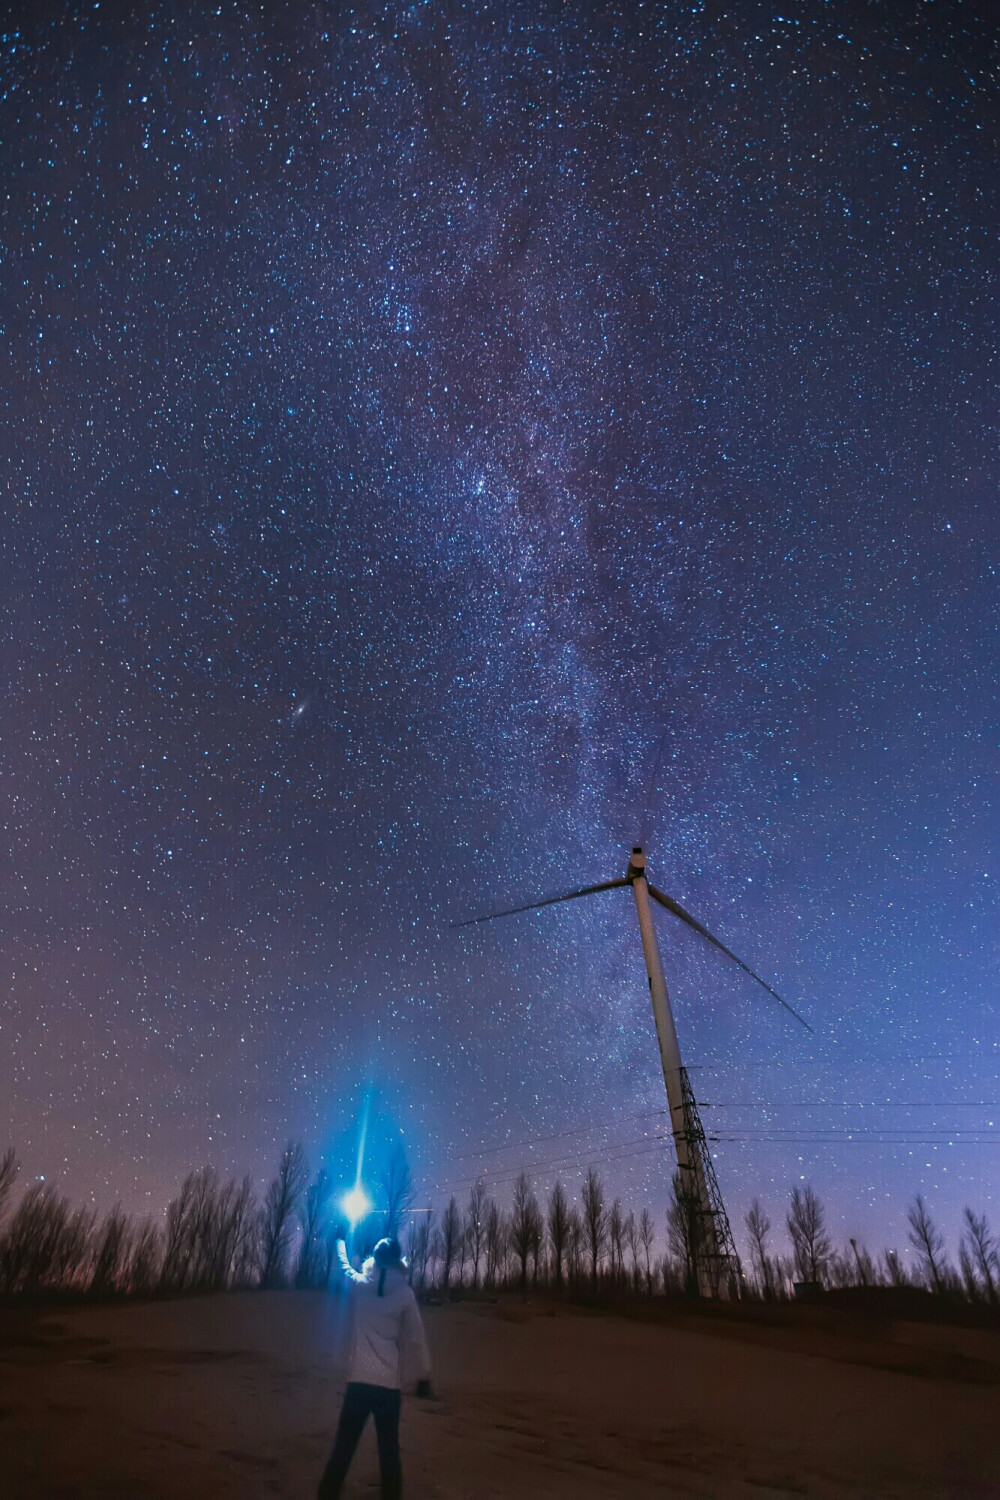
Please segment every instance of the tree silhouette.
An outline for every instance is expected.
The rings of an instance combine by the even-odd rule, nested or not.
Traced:
[[[415,1190],[406,1154],[401,1143],[397,1141],[380,1176],[380,1185],[386,1205],[383,1223],[383,1231],[386,1237],[399,1238],[402,1222],[412,1207],[415,1197]]]
[[[574,1289],[579,1286],[585,1243],[585,1232],[579,1211],[575,1207],[570,1209],[568,1217],[566,1244],[566,1251],[568,1276],[571,1285]]]
[[[90,1291],[97,1297],[125,1290],[130,1247],[130,1228],[127,1217],[120,1205],[116,1205],[106,1217],[96,1238],[91,1275]]]
[[[473,1269],[472,1288],[478,1288],[479,1272],[485,1246],[487,1193],[483,1179],[477,1179],[470,1192],[465,1221],[467,1243]]]
[[[561,1183],[557,1180],[550,1196],[548,1206],[548,1231],[556,1286],[562,1288],[564,1278],[563,1267],[566,1253],[569,1224],[569,1212],[565,1192]]]
[[[690,1181],[691,1175],[678,1169],[673,1175],[671,1196],[667,1213],[667,1238],[669,1247],[680,1267],[684,1288],[688,1295],[696,1296],[699,1292],[698,1272],[699,1228],[699,1201],[696,1186]]]
[[[996,1236],[991,1232],[985,1214],[977,1216],[970,1207],[966,1207],[963,1215],[964,1229],[960,1254],[963,1260],[963,1269],[967,1262],[971,1272],[971,1279],[976,1288],[981,1287],[991,1304],[995,1306],[998,1301],[998,1281],[1000,1277],[1000,1249]],[[971,1280],[967,1274],[967,1283]]]
[[[924,1275],[934,1292],[940,1295],[945,1291],[944,1239],[925,1206],[922,1195],[918,1194],[907,1213],[909,1242],[918,1253]]]
[[[584,1232],[590,1259],[591,1280],[595,1290],[597,1285],[600,1259],[606,1242],[607,1228],[603,1183],[595,1168],[589,1167],[582,1190]]]
[[[160,1265],[161,1239],[157,1226],[148,1218],[134,1230],[128,1277],[128,1291],[133,1295],[147,1295],[153,1291],[158,1282]]]
[[[302,1231],[298,1265],[295,1281],[298,1288],[318,1286],[326,1281],[324,1221],[332,1192],[332,1182],[326,1170],[320,1168],[314,1180],[307,1189],[299,1205],[299,1214]]]
[[[486,1256],[486,1285],[490,1288],[494,1287],[501,1271],[506,1251],[507,1235],[507,1227],[505,1217],[494,1199],[489,1198],[486,1205],[485,1234]]]
[[[526,1290],[528,1259],[536,1242],[536,1237],[540,1238],[541,1214],[525,1173],[521,1171],[515,1183],[510,1221],[510,1241],[520,1265],[520,1286],[522,1293]]]
[[[87,1284],[94,1216],[83,1208],[71,1213],[68,1201],[45,1184],[37,1183],[27,1190],[11,1217],[0,1248],[0,1291],[19,1292],[82,1289]]]
[[[308,1170],[304,1151],[300,1143],[290,1142],[283,1152],[278,1171],[268,1188],[262,1216],[261,1249],[262,1260],[261,1285],[268,1290],[283,1284],[286,1273],[286,1263],[298,1204],[306,1184]]]
[[[0,1223],[3,1219],[7,1201],[12,1192],[19,1168],[13,1147],[8,1147],[0,1159]]]
[[[625,1245],[629,1250],[632,1286],[633,1291],[638,1292],[639,1288],[639,1237],[634,1213],[630,1210],[625,1219],[623,1236]]]
[[[457,1252],[462,1230],[462,1221],[456,1200],[453,1195],[449,1201],[441,1222],[441,1232],[442,1284],[445,1291],[449,1288],[452,1267]]]
[[[616,1285],[623,1281],[624,1257],[624,1216],[620,1199],[616,1196],[607,1215],[607,1234],[610,1250],[610,1272],[612,1283]]]
[[[751,1243],[751,1257],[759,1278],[761,1293],[766,1300],[773,1300],[774,1290],[771,1265],[767,1251],[767,1242],[771,1229],[771,1222],[761,1204],[759,1198],[755,1197],[745,1217],[744,1221]]]
[[[643,1207],[640,1217],[638,1231],[644,1259],[647,1294],[651,1295],[653,1290],[653,1273],[651,1261],[651,1254],[655,1236],[655,1229],[654,1222],[647,1207]]]
[[[831,1254],[831,1243],[825,1229],[825,1214],[822,1203],[808,1183],[803,1191],[796,1186],[793,1190],[790,1210],[786,1222],[792,1242],[795,1261],[800,1281],[821,1282],[824,1265]]]

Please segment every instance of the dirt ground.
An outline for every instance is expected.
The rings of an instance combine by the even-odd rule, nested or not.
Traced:
[[[512,1301],[428,1308],[426,1318],[440,1399],[404,1404],[403,1439],[406,1500],[680,1497],[935,1497],[1000,1497],[1000,1334],[898,1324],[877,1334],[846,1323],[760,1328],[688,1315],[652,1323],[549,1304]],[[332,1438],[342,1386],[338,1365],[339,1303],[321,1294],[277,1292],[148,1304],[0,1311],[0,1496],[62,1500],[227,1500],[231,1497],[312,1497]],[[369,1428],[344,1494],[350,1498],[377,1495],[375,1445]]]

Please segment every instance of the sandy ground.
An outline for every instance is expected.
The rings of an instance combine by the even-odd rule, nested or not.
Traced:
[[[849,1325],[754,1328],[683,1315],[659,1324],[554,1306],[513,1301],[432,1308],[425,1314],[440,1400],[404,1404],[403,1441],[407,1500],[464,1500],[469,1497],[727,1497],[1000,1497],[1000,1335],[904,1324],[878,1335]],[[147,1305],[0,1312],[0,1496],[52,1500],[142,1500],[312,1496],[331,1441],[340,1397],[337,1302],[318,1293],[245,1294]],[[369,1428],[344,1495],[377,1495],[375,1445]]]

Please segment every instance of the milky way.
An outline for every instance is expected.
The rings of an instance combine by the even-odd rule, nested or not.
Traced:
[[[629,847],[645,834],[654,876],[807,1016],[815,1036],[663,915],[661,940],[679,1025],[734,1220],[759,1191],[777,1218],[791,1184],[810,1179],[828,1202],[836,1233],[902,1243],[906,1200],[919,1189],[951,1230],[965,1201],[990,1211],[1000,1153],[996,889],[997,414],[995,377],[996,32],[975,5],[559,6],[533,5],[33,7],[2,39],[4,446],[2,746],[6,988],[0,1036],[0,1128],[32,1176],[58,1181],[73,1198],[159,1209],[193,1165],[264,1175],[289,1137],[346,1162],[366,1098],[376,1144],[402,1129],[424,1199],[528,1166],[541,1190],[599,1163],[613,1189],[662,1217],[671,1166],[662,1135],[663,1090],[633,909],[627,891],[459,933],[453,921],[623,873]]]

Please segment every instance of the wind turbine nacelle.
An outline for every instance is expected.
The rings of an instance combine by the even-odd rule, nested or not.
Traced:
[[[640,875],[645,875],[646,865],[646,857],[641,848],[637,846],[632,849],[625,878],[630,882]]]

